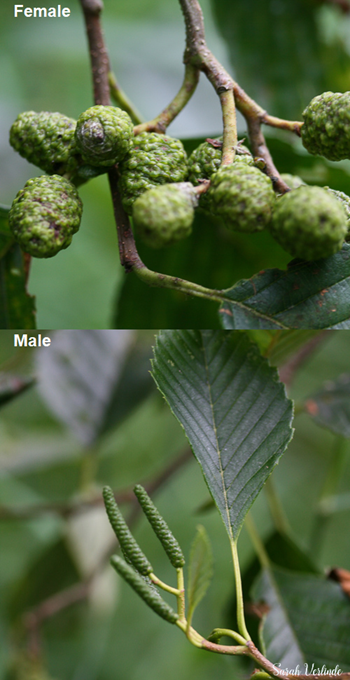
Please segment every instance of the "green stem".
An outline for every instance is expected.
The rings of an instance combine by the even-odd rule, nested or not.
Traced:
[[[161,133],[164,133],[170,124],[186,105],[192,96],[198,84],[200,72],[198,68],[191,64],[185,64],[185,73],[183,82],[179,91],[169,105],[155,118],[150,121],[137,125],[134,129],[134,134],[136,135],[145,131],[153,131]]]
[[[233,540],[230,541],[231,547],[233,564],[235,579],[236,597],[237,603],[237,620],[238,628],[240,633],[246,641],[251,639],[246,627],[244,613],[244,607],[242,585],[241,575],[237,547],[237,542]]]
[[[265,568],[269,568],[270,564],[269,558],[262,541],[258,533],[254,522],[250,511],[245,520],[245,525],[257,555],[262,567]]]
[[[144,264],[142,267],[135,267],[134,271],[138,277],[149,285],[154,286],[173,289],[177,291],[206,299],[210,299],[220,303],[222,302],[223,298],[219,291],[214,289],[209,289],[189,281],[176,277],[159,273],[148,269]]]
[[[177,609],[180,621],[186,622],[185,613],[185,596],[184,577],[182,568],[177,568],[177,588],[178,592],[177,599]]]
[[[91,492],[94,487],[98,466],[97,450],[95,448],[91,448],[84,452],[81,463],[80,490],[82,494],[86,494]]]
[[[267,480],[265,484],[265,491],[267,498],[271,515],[273,520],[274,525],[277,531],[281,533],[288,533],[289,529],[288,521],[285,514],[281,501],[277,493],[275,485],[271,475]]]
[[[141,124],[143,119],[139,112],[125,93],[119,85],[113,72],[109,70],[108,77],[109,85],[111,97],[112,97],[117,105],[129,115],[135,125]]]
[[[237,142],[237,134],[236,111],[233,90],[225,90],[219,94],[222,111],[223,123],[223,135],[222,158],[221,165],[224,166],[232,164],[234,160]]]
[[[329,521],[329,513],[324,511],[327,506],[325,501],[336,494],[343,471],[345,462],[347,455],[347,440],[337,435],[333,453],[326,478],[320,495],[319,502],[310,541],[310,549],[312,554],[319,555],[327,526]]]
[[[161,588],[165,591],[175,595],[175,596],[179,597],[180,593],[180,591],[176,588],[174,588],[163,582],[153,573],[149,573],[149,577],[155,585]]]
[[[212,642],[217,642],[224,636],[231,637],[242,645],[246,646],[246,639],[244,638],[235,631],[228,629],[215,628],[212,632],[208,638]]]

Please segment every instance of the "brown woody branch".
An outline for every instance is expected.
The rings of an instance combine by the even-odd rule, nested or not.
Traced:
[[[110,70],[108,53],[105,44],[100,19],[100,14],[103,8],[103,3],[99,0],[80,0],[85,19],[85,23],[88,40],[92,74],[94,99],[95,105],[110,105],[110,93],[108,75]]]
[[[266,172],[272,180],[276,189],[282,194],[290,189],[281,178],[279,173],[273,162],[261,130],[261,123],[291,131],[300,136],[301,122],[283,120],[269,115],[251,98],[245,92],[230,76],[208,48],[206,44],[202,11],[197,0],[179,0],[184,16],[186,28],[186,40],[185,63],[191,63],[205,73],[219,96],[225,91],[232,91],[234,95],[236,106],[246,119],[250,139],[254,154],[264,159],[266,166]]]

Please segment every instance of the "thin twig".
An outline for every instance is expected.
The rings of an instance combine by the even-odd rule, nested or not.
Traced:
[[[110,89],[110,93],[113,98],[120,108],[124,110],[130,117],[135,125],[142,124],[142,117],[126,94],[119,85],[115,76],[111,70],[108,75],[109,85]]]
[[[200,72],[199,69],[191,64],[186,64],[184,79],[180,89],[170,104],[155,118],[148,122],[137,125],[134,129],[134,134],[136,135],[144,131],[153,132],[164,133],[170,124],[186,105],[192,96],[198,84]]]
[[[89,47],[93,85],[94,101],[96,105],[110,105],[110,94],[108,76],[110,70],[108,53],[105,44],[100,19],[100,14],[103,8],[102,0],[80,0],[84,15]]]
[[[253,153],[253,155],[263,158],[266,164],[266,172],[272,181],[275,189],[280,193],[286,193],[291,190],[281,177],[274,163],[261,129],[260,119],[252,116],[246,119],[247,121],[248,131]]]
[[[297,372],[327,338],[331,338],[330,331],[320,331],[313,337],[294,354],[289,361],[282,366],[279,371],[280,380],[289,388],[294,379]]]
[[[126,272],[144,267],[143,263],[138,254],[133,233],[131,227],[129,218],[123,207],[118,186],[119,173],[117,168],[114,167],[109,170],[108,174],[110,187],[117,230],[120,260],[122,266],[125,268]]]
[[[224,166],[232,164],[235,157],[237,142],[237,132],[236,113],[234,97],[232,90],[227,91],[225,90],[219,94],[222,111],[223,121],[223,135],[222,156],[221,165]]]
[[[103,505],[103,499],[101,493],[78,500],[62,503],[49,503],[19,508],[0,507],[0,520],[17,520],[30,519],[46,513],[55,513],[65,518],[88,511],[90,508]],[[143,484],[150,496],[155,494],[166,482],[171,477],[184,465],[192,458],[191,448],[187,447],[179,456],[172,460],[152,479],[147,483],[147,479]],[[135,497],[131,486],[125,489],[119,490],[114,492],[115,499],[118,504],[135,503]]]
[[[276,189],[282,194],[290,190],[287,184],[282,180],[278,171],[273,162],[261,130],[261,123],[291,131],[300,136],[301,123],[294,121],[288,121],[271,116],[251,98],[244,91],[231,77],[211,52],[206,45],[202,11],[197,0],[179,0],[184,16],[186,28],[186,46],[185,59],[187,63],[191,63],[199,68],[204,72],[219,96],[224,92],[233,92],[237,109],[242,113],[246,120],[254,155],[263,158],[266,164],[265,171],[274,183]]]

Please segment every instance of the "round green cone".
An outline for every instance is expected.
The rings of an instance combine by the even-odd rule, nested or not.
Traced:
[[[33,164],[49,174],[63,174],[68,171],[73,173],[77,164],[77,160],[74,156],[74,150],[75,144],[74,137],[76,121],[57,112],[40,112],[28,111],[20,114],[13,124],[10,130],[10,144],[19,154]]]
[[[180,240],[189,236],[192,230],[192,225],[194,217],[194,206],[197,202],[195,193],[191,183],[177,183],[175,184],[167,184],[149,189],[136,200],[133,206],[133,219],[136,231],[145,243],[155,248],[171,245]]]
[[[94,166],[102,166],[109,167],[122,160],[130,148],[133,137],[133,125],[131,120],[127,113],[117,107],[96,105],[91,107],[80,115],[77,122],[75,135],[77,147],[86,162]]]
[[[340,93],[326,92],[313,99],[303,112],[304,123],[301,128],[301,134],[303,145],[311,154],[323,156],[330,160],[337,161],[350,158],[350,92]]]
[[[212,178],[208,196],[211,212],[223,219],[227,228],[233,231],[245,232],[250,233],[262,230],[269,224],[276,199],[271,180],[258,169],[242,163],[238,165],[234,163],[233,165],[222,167]]]
[[[347,232],[346,214],[339,200],[330,194],[327,190],[313,186],[303,186],[295,190],[287,193],[278,199],[270,227],[271,234],[280,245],[293,256],[306,260],[315,260],[327,257],[339,251],[341,248]]]
[[[71,242],[74,233],[79,229],[82,212],[82,204],[75,187],[71,182],[60,176],[54,175],[52,176],[43,176],[28,180],[23,189],[19,191],[13,202],[9,214],[9,222],[10,228],[15,238],[19,243],[24,251],[35,257],[42,258],[52,257],[59,251],[68,247]]]
[[[186,178],[188,169],[187,156],[181,141],[167,136],[154,133],[144,132],[133,138],[131,149],[119,166],[120,172],[119,187],[124,208],[128,214],[132,214],[132,207],[134,202],[141,194],[155,186],[170,183],[183,182]]]

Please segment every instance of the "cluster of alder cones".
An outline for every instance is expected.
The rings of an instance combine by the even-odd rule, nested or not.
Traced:
[[[17,152],[48,174],[29,180],[14,199],[9,216],[11,230],[25,252],[37,257],[50,257],[68,246],[80,225],[83,206],[76,189],[79,185],[118,164],[120,190],[124,208],[132,217],[136,234],[150,246],[159,247],[170,245],[191,234],[195,211],[199,208],[221,217],[228,230],[250,233],[268,229],[277,242],[291,255],[306,260],[314,260],[330,256],[340,250],[348,234],[350,222],[350,198],[341,192],[325,187],[308,186],[298,176],[281,175],[291,190],[283,195],[276,193],[272,180],[265,174],[262,159],[255,159],[242,143],[237,144],[234,163],[222,166],[222,139],[208,140],[202,144],[188,157],[180,140],[152,132],[143,132],[134,137],[132,120],[123,110],[110,106],[94,106],[83,112],[77,121],[58,113],[32,111],[21,113],[11,127],[10,143]],[[323,156],[331,160],[350,158],[350,91],[343,94],[327,92],[314,98],[304,111],[301,132],[303,144],[310,153]]]

